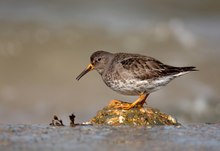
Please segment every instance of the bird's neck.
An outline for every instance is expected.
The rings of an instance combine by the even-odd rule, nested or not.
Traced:
[[[108,72],[109,68],[112,64],[112,61],[114,57],[114,55],[110,55],[108,59],[107,61],[106,59],[105,65],[101,68],[97,69],[98,73],[102,76],[106,74]]]

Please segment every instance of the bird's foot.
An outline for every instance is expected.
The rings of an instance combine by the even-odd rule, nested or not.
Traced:
[[[129,110],[130,109],[135,107],[142,108],[143,106],[143,104],[136,104],[125,102],[124,102],[117,100],[112,100],[109,104],[108,106],[112,108],[119,109]]]

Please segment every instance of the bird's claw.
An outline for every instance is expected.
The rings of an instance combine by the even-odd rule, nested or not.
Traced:
[[[108,106],[112,108],[119,109],[129,110],[130,109],[134,107],[135,107],[132,103],[124,102],[117,100],[112,100],[109,104]]]

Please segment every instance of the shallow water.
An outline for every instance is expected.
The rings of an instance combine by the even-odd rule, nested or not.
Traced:
[[[167,126],[158,126],[150,128],[144,127],[130,127],[122,126],[118,127],[98,126],[88,126],[66,127],[51,127],[44,125],[0,125],[0,129],[1,133],[0,138],[0,149],[5,151],[18,150],[62,150],[119,150],[140,150],[140,151],[148,149],[155,150],[162,150],[166,151],[175,150],[183,151],[190,150],[199,150],[203,151],[207,150],[211,151],[215,151],[219,150],[220,132],[219,124],[191,124],[179,127]]]
[[[105,86],[98,74],[94,72],[88,74],[79,82],[75,81],[75,77],[84,69],[89,62],[89,56],[96,50],[104,49],[113,52],[129,52],[152,56],[168,64],[179,66],[195,65],[200,71],[191,73],[172,82],[165,88],[150,95],[148,104],[174,116],[182,123],[189,122],[210,122],[219,120],[220,111],[219,94],[220,85],[219,58],[220,20],[219,1],[208,1],[204,0],[189,2],[177,2],[173,0],[163,1],[127,1],[126,6],[124,1],[113,2],[63,1],[45,1],[13,0],[11,1],[0,1],[0,96],[0,123],[46,123],[55,114],[64,118],[74,112],[80,122],[85,121],[95,115],[96,111],[103,107],[112,99],[119,99],[131,102],[136,98],[117,94]]]

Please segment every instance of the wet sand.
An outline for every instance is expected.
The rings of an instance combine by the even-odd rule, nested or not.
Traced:
[[[71,127],[67,126],[63,127],[53,127],[46,125],[0,125],[0,150],[8,151],[21,150],[19,151],[34,150],[51,150],[56,151],[65,150],[69,151],[78,150],[90,151],[92,150],[101,151],[105,150],[114,151],[114,150],[123,151],[139,150],[140,151],[149,150],[156,151],[160,150],[167,151],[173,150],[184,151],[192,151],[196,150],[205,151],[217,151],[220,147],[220,123],[216,124],[194,124],[184,125],[180,127],[170,126],[142,127],[130,127],[122,126],[118,127],[102,126],[81,126]]]

